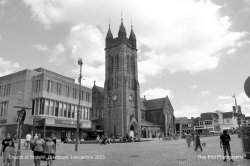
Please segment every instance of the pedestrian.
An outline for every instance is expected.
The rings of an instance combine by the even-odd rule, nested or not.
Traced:
[[[55,145],[55,153],[53,153],[53,161],[55,159],[56,149],[57,145],[59,145],[57,141],[57,139],[54,133],[52,133],[51,136],[51,138]]]
[[[38,137],[38,134],[36,132],[34,137],[35,141]]]
[[[14,144],[14,140],[12,138],[11,140],[11,135],[8,133],[6,137],[2,142],[2,149],[1,149],[3,156],[3,164],[5,161],[5,157],[6,159],[5,155],[5,151],[6,147],[12,145],[13,142]]]
[[[48,140],[45,144],[44,151],[47,162],[47,166],[52,166],[52,159],[54,158],[56,149],[56,144],[53,142],[52,137],[50,137],[46,140]]]
[[[201,144],[199,133],[197,131],[195,139],[195,151],[197,151],[198,146],[201,150],[202,152],[203,150]]]
[[[14,159],[15,153],[16,155],[15,150],[14,142],[13,139],[10,143],[9,141],[9,145],[5,148],[4,154],[3,158],[4,156],[4,166],[12,166]]]
[[[228,154],[231,162],[233,162],[232,158],[231,157],[230,145],[229,141],[231,141],[230,135],[228,133],[227,135],[227,130],[223,130],[223,133],[220,137],[220,147],[221,149],[223,145],[224,156],[224,160],[222,161],[226,161],[227,159],[226,154],[227,156],[226,151],[228,151]]]
[[[39,133],[37,134],[38,138],[35,140],[34,145],[35,145],[34,150],[34,160],[35,166],[40,166],[40,161],[43,156],[43,154],[45,142],[41,137],[41,134]]]
[[[25,144],[24,144],[26,149],[28,149],[30,145],[30,141],[32,136],[28,133],[26,136],[26,139]]]
[[[192,140],[192,139],[190,134],[186,134],[186,141],[188,145],[189,148]]]

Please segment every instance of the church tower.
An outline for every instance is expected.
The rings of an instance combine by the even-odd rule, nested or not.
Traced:
[[[131,136],[140,136],[141,127],[140,102],[140,98],[138,77],[137,54],[136,37],[134,33],[132,25],[131,26],[131,30],[129,38],[127,38],[126,30],[123,24],[123,20],[121,18],[121,23],[118,34],[118,37],[114,38],[113,37],[110,27],[110,24],[106,38],[105,59],[105,67],[104,102],[104,130],[105,134],[112,135],[125,136],[128,134]]]

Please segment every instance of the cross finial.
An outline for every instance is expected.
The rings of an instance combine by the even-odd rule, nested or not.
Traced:
[[[131,29],[133,29],[133,25],[132,20],[131,18]]]
[[[110,27],[110,17],[109,19],[109,29]]]
[[[121,22],[123,22],[122,11],[121,13]]]

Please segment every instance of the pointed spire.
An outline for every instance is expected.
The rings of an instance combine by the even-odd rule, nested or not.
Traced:
[[[131,30],[129,38],[130,40],[135,41],[136,39],[136,37],[134,33],[133,28],[132,19],[131,21]]]
[[[109,28],[107,34],[106,39],[113,39],[113,37],[110,26],[110,18],[109,20]]]
[[[123,24],[123,20],[122,13],[121,14],[121,23],[118,34],[118,37],[122,37],[122,36],[126,38],[126,32],[125,28]]]

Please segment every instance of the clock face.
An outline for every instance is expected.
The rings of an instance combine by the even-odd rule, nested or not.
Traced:
[[[112,100],[115,101],[117,100],[117,95],[116,94],[112,96]]]

